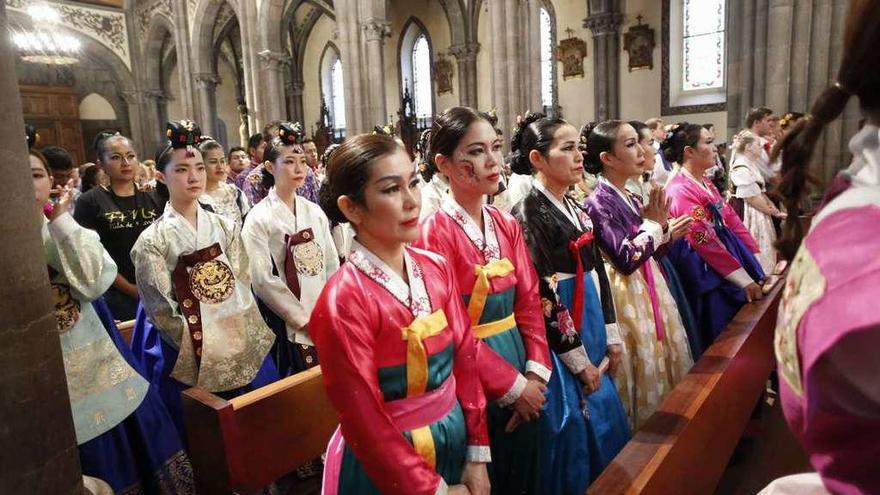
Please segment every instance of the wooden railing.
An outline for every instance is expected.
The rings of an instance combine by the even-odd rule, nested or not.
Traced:
[[[247,493],[262,493],[261,489],[307,462],[319,457],[325,450],[330,437],[338,423],[337,415],[331,406],[322,382],[320,367],[315,367],[227,401],[203,389],[191,388],[183,392],[183,407],[190,453],[198,493],[210,494]]]
[[[777,310],[784,283],[777,283],[762,300],[743,307],[728,326],[695,364],[693,368],[667,396],[659,407],[587,491],[591,495],[640,494],[710,494],[714,491],[743,432],[765,389],[766,381],[775,365],[773,341]]]

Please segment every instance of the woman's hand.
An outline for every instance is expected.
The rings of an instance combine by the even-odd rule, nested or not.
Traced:
[[[744,289],[748,302],[752,302],[757,301],[763,298],[763,292],[761,286],[753,282]]]
[[[622,354],[623,348],[621,344],[613,344],[607,346],[606,353],[609,359],[608,364],[608,373],[612,376],[614,376],[620,365],[622,358]]]
[[[642,210],[642,217],[653,221],[665,227],[668,221],[667,207],[665,193],[662,188],[651,189],[647,203]]]
[[[471,495],[490,495],[490,483],[485,462],[481,463],[467,462],[464,467],[461,479],[463,485],[465,485]]]
[[[676,241],[686,236],[689,231],[693,219],[688,215],[683,215],[679,217],[671,219],[669,223],[669,235],[671,241]]]
[[[578,374],[578,377],[584,385],[584,390],[587,395],[599,389],[601,374],[597,368],[591,364],[588,364],[586,368]]]
[[[547,386],[540,381],[529,379],[520,397],[513,403],[513,407],[516,412],[525,419],[529,420],[538,419],[539,416],[546,399],[544,395]]]
[[[69,212],[73,199],[73,178],[66,185],[54,188],[50,191],[50,198],[56,197],[58,201],[53,201],[54,205],[51,213],[46,217],[51,221],[57,218],[63,214]]]

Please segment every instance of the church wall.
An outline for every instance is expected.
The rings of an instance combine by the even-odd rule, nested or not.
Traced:
[[[303,79],[304,83],[303,94],[303,105],[304,127],[309,135],[313,134],[316,123],[320,120],[320,110],[322,95],[320,70],[323,52],[328,43],[332,39],[333,31],[336,27],[336,23],[325,15],[322,15],[316,23],[311,32],[304,51],[303,66]],[[344,84],[350,84],[347,76],[343,71],[343,78]]]
[[[429,37],[432,51],[432,64],[436,62],[438,55],[443,54],[453,63],[454,71],[452,80],[453,92],[442,95],[436,95],[436,81],[434,85],[434,112],[439,113],[445,109],[459,104],[460,96],[458,85],[458,68],[454,58],[447,53],[451,43],[451,35],[446,15],[439,2],[414,1],[410,0],[395,0],[390,2],[388,19],[391,24],[391,36],[385,39],[384,59],[385,73],[386,113],[397,121],[402,99],[401,78],[399,68],[400,52],[398,51],[403,29],[410,17],[416,17],[424,26]]]
[[[197,116],[184,115],[180,93],[179,76],[179,69],[176,63],[168,75],[166,90],[168,97],[166,108],[167,110],[167,118],[170,120],[178,120],[186,118],[193,119]]]
[[[217,117],[223,124],[216,127],[216,138],[228,149],[229,147],[241,145],[240,141],[239,132],[240,120],[237,108],[238,104],[235,89],[235,76],[229,65],[221,60],[218,63],[218,74],[221,81],[216,88],[216,106],[218,114]]]
[[[661,36],[662,2],[655,0],[627,0],[625,16],[621,29],[620,80],[620,117],[627,120],[643,120],[661,115],[662,55],[661,44]],[[642,15],[642,23],[650,26],[655,32],[655,41],[656,45],[653,51],[653,69],[638,69],[631,72],[628,68],[629,56],[624,49],[624,34],[630,27],[638,24],[636,17]]]
[[[555,61],[557,73],[558,103],[561,108],[562,116],[577,127],[582,125],[594,119],[595,114],[594,91],[594,67],[592,61],[594,56],[592,38],[590,31],[583,27],[583,20],[586,16],[586,3],[581,1],[556,1],[552,2],[555,11],[556,23],[555,37],[558,47],[559,41],[569,37],[565,30],[571,28],[574,37],[587,41],[587,56],[584,61],[584,75],[580,77],[573,77],[566,80],[562,77],[563,68],[561,62]]]
[[[487,110],[493,108],[492,81],[491,56],[491,45],[492,41],[490,29],[490,23],[486,11],[485,3],[481,8],[481,12],[478,25],[477,40],[480,46],[477,56],[476,66],[477,78],[477,94],[478,106]],[[505,130],[511,126],[504,123],[500,123]]]

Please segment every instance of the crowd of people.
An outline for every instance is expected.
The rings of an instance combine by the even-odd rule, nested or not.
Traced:
[[[194,481],[187,453],[180,392],[195,385],[227,399],[320,364],[326,389],[341,422],[323,461],[324,493],[579,494],[585,491],[746,303],[760,299],[785,268],[800,231],[785,219],[799,214],[811,138],[843,108],[824,108],[854,93],[871,112],[876,87],[845,79],[808,115],[753,108],[731,143],[729,160],[721,156],[712,125],[612,120],[578,126],[559,118],[531,112],[518,117],[504,157],[504,137],[493,115],[462,106],[445,110],[420,137],[413,156],[387,131],[351,136],[322,153],[297,122],[273,122],[242,147],[227,150],[190,120],[168,123],[166,143],[150,163],[140,160],[131,139],[117,133],[99,133],[94,143],[95,163],[76,168],[64,149],[53,146],[29,152],[38,214],[41,222],[83,473],[105,480],[117,492],[191,493]],[[804,400],[795,332],[804,303],[795,286],[788,288],[777,343],[784,399]],[[847,177],[876,187],[877,120],[871,120],[856,138],[858,168]],[[836,464],[828,438],[815,439],[811,414],[801,413],[799,437],[821,443],[819,469],[829,487],[852,482]],[[795,258],[795,284],[830,262],[817,252]],[[136,319],[131,347],[122,341],[115,322]],[[859,52],[844,63],[863,64],[877,56]],[[877,28],[851,20],[852,28],[877,33]],[[876,387],[858,396],[877,404]],[[852,400],[853,415],[864,412],[865,403]],[[877,428],[875,408],[863,422]]]

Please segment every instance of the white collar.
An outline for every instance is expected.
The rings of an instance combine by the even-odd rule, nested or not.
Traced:
[[[533,183],[535,188],[543,194],[574,226],[580,230],[584,230],[585,226],[580,223],[575,213],[572,209],[571,205],[562,203],[556,198],[554,194],[549,191],[541,181],[535,180]],[[568,203],[567,199],[564,195],[563,202]]]
[[[859,187],[880,185],[880,127],[869,124],[850,139],[849,148],[853,156],[853,160],[846,172],[851,175],[853,185]]]
[[[603,176],[599,176],[599,181],[612,189],[629,207],[632,211],[641,216],[641,212],[635,206],[632,199],[629,195],[622,191],[613,184],[606,178]]]
[[[431,313],[431,307],[424,280],[422,269],[409,253],[407,248],[404,248],[404,263],[409,281],[409,285],[392,269],[376,255],[353,238],[350,253],[346,259],[365,275],[388,291],[393,297],[410,310],[414,318],[426,316]]]
[[[459,225],[473,245],[481,252],[487,263],[501,258],[500,247],[497,238],[494,222],[486,205],[482,206],[484,229],[482,230],[473,219],[454,199],[451,195],[446,195],[440,205],[440,209],[449,216]]]

